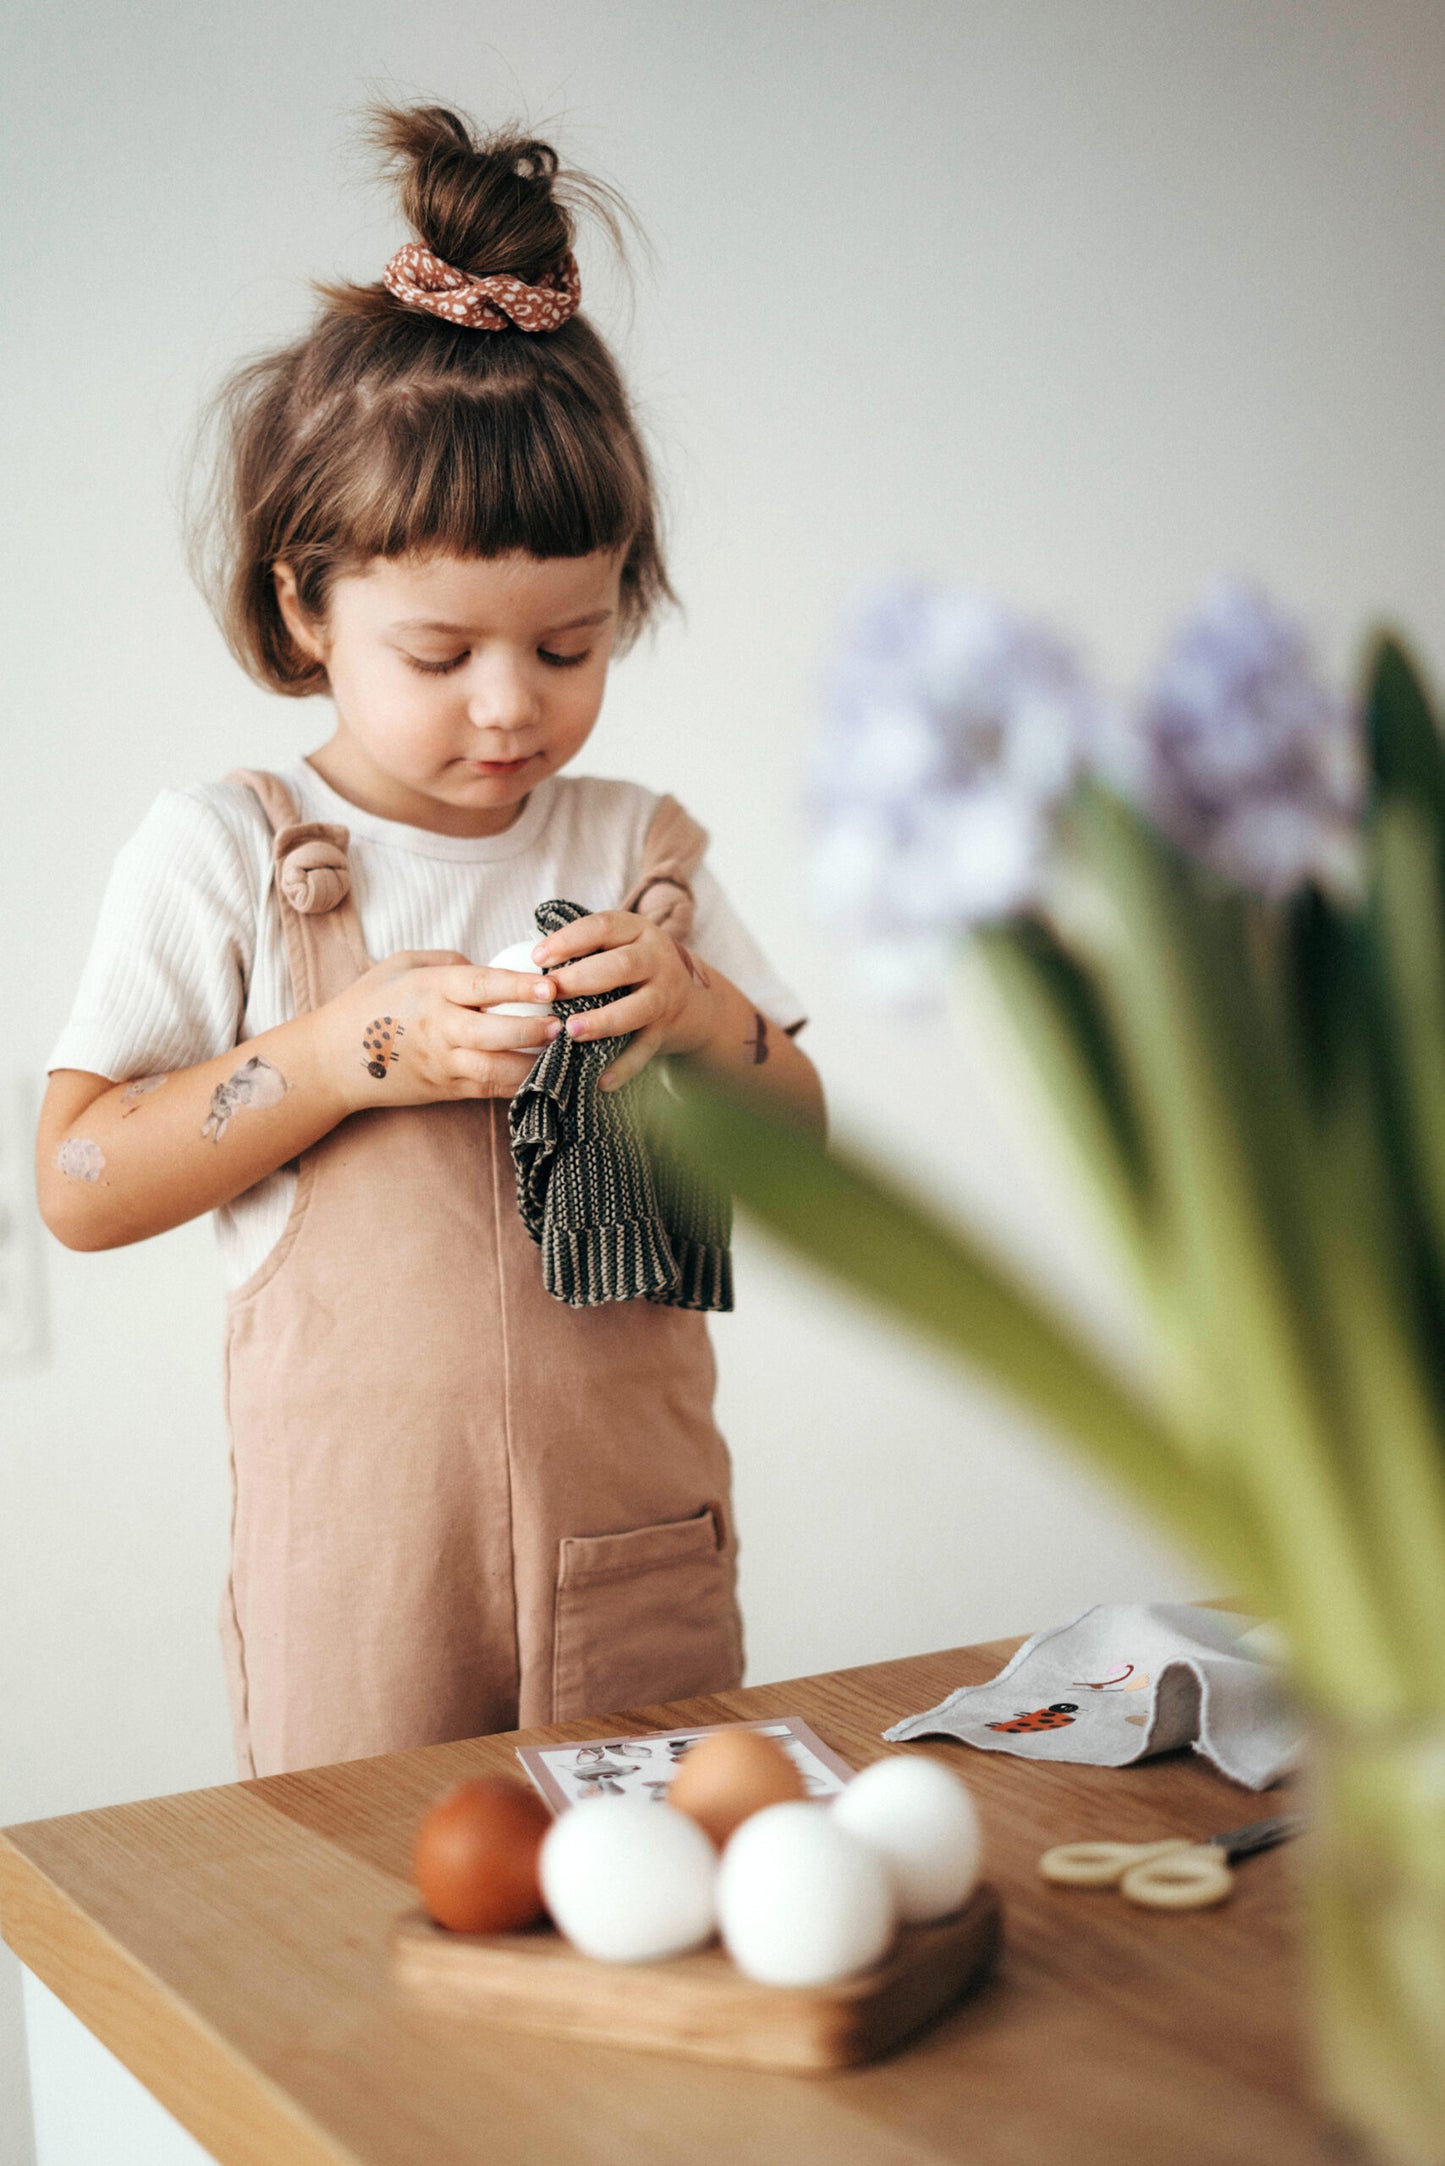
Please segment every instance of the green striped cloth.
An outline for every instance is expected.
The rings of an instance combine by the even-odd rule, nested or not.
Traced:
[[[662,1087],[657,1060],[614,1092],[599,1089],[602,1073],[630,1041],[631,1034],[577,1042],[565,1031],[545,1047],[509,1107],[509,1135],[517,1173],[519,1214],[541,1251],[542,1280],[549,1294],[573,1307],[642,1297],[658,1303],[700,1310],[732,1310],[733,1296],[730,1249],[731,1201],[692,1169],[645,1140],[644,1115],[648,1094]],[[534,910],[539,933],[544,936],[587,914],[577,903],[552,899]],[[625,986],[606,993],[555,1001],[557,1018],[610,1004],[629,990]]]

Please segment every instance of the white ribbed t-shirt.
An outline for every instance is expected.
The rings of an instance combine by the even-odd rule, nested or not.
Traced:
[[[122,1080],[196,1066],[293,1017],[295,1011],[272,875],[273,834],[259,800],[247,786],[220,782],[163,791],[115,860],[72,1013],[46,1064]],[[616,907],[641,871],[641,849],[659,794],[629,781],[582,775],[549,775],[530,793],[518,818],[500,835],[473,838],[438,834],[364,812],[336,793],[302,757],[277,771],[297,803],[300,820],[339,823],[349,830],[353,888],[366,950],[374,962],[405,950],[452,949],[481,964],[512,943],[538,938],[532,910],[549,897],[569,898],[590,911]],[[693,877],[697,913],[688,943],[784,1030],[797,1028],[805,1012],[737,916],[704,860]],[[280,1237],[295,1191],[295,1171],[282,1167],[214,1213],[228,1285],[248,1279]]]

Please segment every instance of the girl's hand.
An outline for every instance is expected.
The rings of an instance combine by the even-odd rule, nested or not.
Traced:
[[[316,1012],[321,1061],[347,1112],[371,1107],[515,1095],[547,1040],[550,1018],[491,1015],[481,1011],[500,1001],[546,1002],[556,996],[554,979],[476,965],[455,951],[402,951],[376,964],[350,987]]]
[[[539,943],[531,953],[556,984],[559,997],[571,998],[630,986],[631,991],[605,1007],[569,1017],[568,1036],[579,1039],[598,1039],[633,1032],[637,1035],[607,1068],[600,1087],[614,1089],[641,1071],[656,1054],[692,1053],[707,1044],[716,1026],[713,976],[681,942],[638,913],[612,909],[579,918]]]

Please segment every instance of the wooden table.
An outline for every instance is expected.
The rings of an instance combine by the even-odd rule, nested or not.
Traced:
[[[1065,1838],[1204,1835],[1281,1809],[1284,1788],[1259,1801],[1184,1752],[1121,1771],[1046,1765],[936,1741],[920,1746],[967,1775],[986,1823],[988,1870],[1005,1900],[1005,1951],[997,1979],[892,2059],[829,2077],[777,2076],[497,2029],[403,2000],[387,1974],[386,1943],[393,1920],[415,1902],[407,1865],[414,1826],[438,1793],[470,1773],[516,1769],[514,1745],[795,1713],[857,1767],[883,1754],[882,1727],[996,1671],[1018,1642],[1005,1641],[673,1704],[598,1721],[467,1741],[21,1824],[0,1831],[0,1927],[15,1953],[225,2166],[550,2166],[720,2159],[732,2166],[917,2166],[964,2159],[972,2166],[1319,2166],[1336,2155],[1308,2109],[1287,1849],[1246,1862],[1224,1907],[1188,1915],[1145,1912],[1108,1893],[1053,1890],[1036,1875],[1038,1853]]]

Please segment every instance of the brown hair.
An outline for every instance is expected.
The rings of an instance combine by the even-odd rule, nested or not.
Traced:
[[[553,333],[468,329],[401,302],[378,279],[371,285],[311,283],[324,303],[304,337],[236,367],[202,411],[192,449],[185,531],[190,567],[237,661],[260,684],[295,697],[326,689],[325,668],[298,651],[279,612],[272,571],[279,558],[292,564],[302,607],[324,623],[333,581],[379,556],[572,557],[623,546],[616,653],[625,652],[662,603],[678,603],[663,562],[653,473],[620,374],[607,346],[579,310]],[[478,139],[459,115],[441,106],[377,106],[367,109],[365,135],[401,173],[401,207],[421,242],[446,262],[478,275],[507,271],[531,284],[559,265],[575,241],[574,205],[592,210],[625,255],[616,212],[632,216],[608,185],[560,167],[555,149],[510,126]]]

